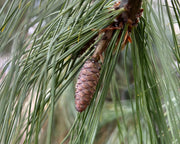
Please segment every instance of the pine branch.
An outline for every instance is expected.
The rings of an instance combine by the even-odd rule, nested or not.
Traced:
[[[178,41],[174,27],[174,19],[179,19],[179,2],[172,0],[172,9],[168,5],[166,0],[166,11],[162,4],[163,0],[158,0],[158,11],[157,13],[148,1],[143,1],[144,12],[138,24],[136,20],[141,14],[141,0],[124,0],[114,5],[108,1],[100,0],[92,2],[91,0],[53,0],[55,1],[44,0],[35,8],[35,0],[15,0],[13,1],[7,0],[0,11],[0,52],[8,47],[13,48],[12,55],[12,59],[4,68],[0,76],[0,78],[5,77],[0,85],[0,143],[39,143],[42,139],[48,143],[53,142],[58,137],[58,141],[73,143],[94,143],[99,137],[99,133],[106,134],[101,143],[180,143],[179,131],[180,119],[180,110],[179,77],[176,75],[179,71],[178,67],[171,67],[174,63],[174,56],[179,61],[179,52]],[[88,59],[92,56],[99,60],[101,56],[104,56],[99,79],[94,96],[89,106],[85,111],[80,114],[75,111],[74,97],[74,80],[83,64]],[[36,23],[35,30],[32,35],[27,35],[28,30]],[[113,123],[112,131],[108,131],[107,125]],[[121,52],[121,48],[126,46],[125,50]],[[62,125],[59,129],[55,124]],[[176,14],[173,19],[173,14],[171,10]],[[171,30],[166,26],[170,24]],[[165,20],[163,24],[161,19]],[[66,134],[64,141],[62,140]],[[179,26],[179,20],[177,22]]]

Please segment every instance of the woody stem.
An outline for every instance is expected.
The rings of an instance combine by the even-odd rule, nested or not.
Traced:
[[[113,30],[107,30],[102,37],[102,38],[98,43],[95,51],[92,56],[92,58],[96,61],[98,61],[102,55],[102,54],[105,50],[107,48],[108,44],[111,39],[113,32]]]
[[[129,19],[134,20],[136,18],[136,14],[137,14],[141,6],[142,0],[122,0],[120,6],[119,5],[120,9],[122,7],[126,7],[127,10],[129,14]]]

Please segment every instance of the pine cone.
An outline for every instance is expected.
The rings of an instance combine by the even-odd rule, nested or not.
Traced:
[[[100,74],[100,69],[101,65],[97,62],[92,59],[88,59],[83,66],[81,70],[76,84],[75,99],[75,106],[77,111],[80,112],[84,111],[86,108],[90,103],[96,89],[97,84],[99,80]]]

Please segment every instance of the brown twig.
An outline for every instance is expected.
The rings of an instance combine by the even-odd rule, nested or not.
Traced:
[[[106,49],[108,45],[108,44],[111,39],[113,32],[112,30],[107,30],[102,37],[102,38],[98,43],[95,51],[92,56],[92,57],[95,61],[99,61],[100,58],[102,63],[103,61],[102,53],[106,50]]]
[[[128,0],[127,8],[129,13],[129,19],[134,20],[136,19],[136,15],[139,11],[141,7],[142,1],[143,0]]]
[[[103,61],[102,53],[106,50],[106,49],[108,45],[109,41],[110,41],[113,34],[114,30],[119,29],[123,30],[122,29],[124,28],[125,24],[129,24],[128,31],[126,34],[125,40],[123,41],[122,48],[124,48],[130,38],[129,33],[131,32],[132,26],[132,25],[137,23],[138,21],[137,22],[138,13],[141,13],[140,7],[141,7],[142,0],[122,0],[121,2],[115,3],[114,8],[115,10],[119,9],[123,7],[125,8],[125,11],[119,15],[111,25],[106,28],[100,31],[104,31],[104,35],[103,35],[101,40],[98,43],[96,47],[96,49],[92,57],[95,61],[101,60],[102,63]],[[119,3],[119,7],[118,5]]]

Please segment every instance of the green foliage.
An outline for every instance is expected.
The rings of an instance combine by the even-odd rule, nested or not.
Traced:
[[[143,2],[144,11],[138,27],[134,28],[131,35],[133,42],[126,47],[125,50],[121,51],[121,45],[124,39],[126,28],[114,53],[114,49],[120,30],[116,31],[111,40],[106,51],[104,62],[102,66],[100,79],[93,99],[90,105],[85,112],[77,113],[74,107],[74,80],[79,70],[84,62],[93,52],[91,48],[96,44],[98,40],[93,44],[79,57],[77,57],[79,51],[102,29],[108,26],[118,14],[125,10],[122,9],[110,12],[110,8],[114,5],[112,1],[100,0],[93,1],[89,0],[51,0],[53,1],[45,0],[38,3],[34,0],[6,0],[3,5],[0,11],[0,50],[3,54],[7,49],[11,49],[12,55],[9,62],[5,66],[0,75],[3,80],[0,85],[0,143],[55,143],[53,136],[62,137],[58,139],[59,143],[116,143],[180,143],[180,132],[179,128],[180,124],[180,94],[179,90],[180,86],[179,77],[180,71],[179,67],[180,57],[178,38],[174,28],[174,22],[180,26],[179,16],[180,12],[180,5],[178,1],[172,0],[172,7],[169,6],[167,0],[165,0],[165,7],[162,0],[157,0],[158,9],[154,10],[148,1]],[[64,132],[56,132],[56,121],[57,114],[60,118],[59,124],[64,122]],[[126,100],[122,99],[122,95],[125,91],[131,97]],[[106,132],[101,133],[104,127],[108,136],[103,139],[99,138]],[[35,26],[33,34],[28,34],[28,30]],[[108,125],[113,127],[108,132]],[[176,61],[179,65],[174,65]],[[107,97],[111,99],[109,103]]]

